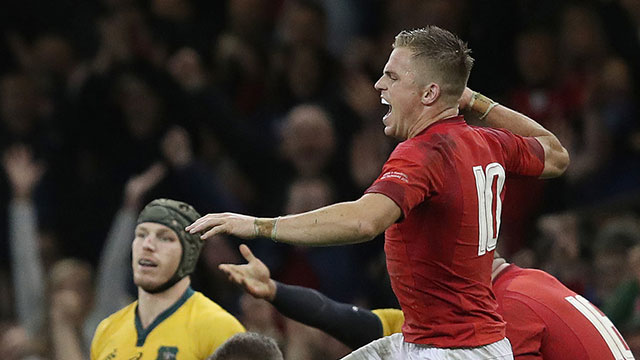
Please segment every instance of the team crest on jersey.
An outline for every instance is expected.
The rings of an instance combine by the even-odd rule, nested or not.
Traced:
[[[178,348],[176,347],[161,346],[158,350],[158,355],[156,360],[176,360],[177,358]]]

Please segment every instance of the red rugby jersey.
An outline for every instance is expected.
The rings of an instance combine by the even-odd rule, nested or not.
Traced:
[[[634,359],[630,349],[613,324],[600,310],[585,299],[570,290],[552,276],[542,271],[531,269],[523,269],[511,264],[494,279],[493,289],[498,299],[499,310],[507,323],[506,334],[512,344],[515,360],[562,360],[569,359],[592,360],[625,360]]]
[[[391,283],[405,316],[403,331],[405,341],[442,347],[475,347],[501,340],[505,336],[504,323],[496,311],[497,305],[491,289],[491,269],[493,254],[500,224],[501,202],[504,197],[504,180],[506,174],[539,176],[544,168],[544,150],[537,140],[518,136],[501,129],[468,126],[461,115],[434,123],[418,135],[399,144],[383,167],[382,173],[366,192],[383,194],[394,200],[402,210],[403,218],[385,231],[385,250]]]

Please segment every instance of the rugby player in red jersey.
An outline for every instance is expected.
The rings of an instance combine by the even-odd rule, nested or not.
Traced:
[[[505,324],[496,311],[497,305],[491,289],[491,266],[500,226],[501,203],[504,196],[504,181],[507,174],[540,177],[560,176],[569,164],[568,154],[554,135],[532,120],[469,90],[463,95],[473,62],[466,44],[450,32],[434,26],[402,32],[396,36],[392,52],[375,87],[381,94],[381,101],[390,107],[383,120],[385,134],[401,140],[382,169],[382,173],[359,200],[335,204],[305,213],[274,218],[262,218],[230,213],[207,214],[186,228],[192,232],[203,231],[205,239],[222,232],[244,238],[268,237],[275,241],[299,245],[337,245],[369,241],[385,230],[385,249],[391,284],[405,315],[402,335],[392,347],[380,350],[390,359],[424,359],[454,356],[471,359],[512,359],[511,347],[505,336]],[[470,127],[458,113],[460,98],[470,98],[465,106],[480,114],[487,127]]]
[[[512,345],[515,360],[559,360],[570,359],[593,360],[634,360],[633,353],[612,322],[596,307],[588,301],[569,289],[554,277],[540,270],[523,268],[507,263],[505,259],[498,256],[494,259],[492,276],[493,290],[499,305],[498,312],[506,322],[506,335]],[[395,309],[377,309],[370,311],[351,304],[339,303],[312,289],[284,284],[271,279],[269,269],[250,250],[246,245],[241,245],[240,251],[248,263],[239,265],[225,264],[219,267],[228,275],[230,280],[242,286],[246,292],[257,298],[267,300],[282,314],[294,320],[321,329],[353,349],[385,336],[400,332],[404,319],[402,311]]]

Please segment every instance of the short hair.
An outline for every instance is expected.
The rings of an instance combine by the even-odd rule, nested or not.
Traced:
[[[256,359],[265,360],[283,360],[284,357],[275,340],[267,336],[253,332],[245,332],[236,334],[225,341],[207,360],[252,360]]]
[[[452,33],[436,26],[431,25],[420,29],[401,31],[395,38],[392,48],[409,48],[413,53],[413,57],[417,64],[423,64],[427,70],[437,77],[436,79],[444,96],[450,98],[447,100],[457,102],[466,86],[474,61],[470,54],[471,52],[466,43]]]

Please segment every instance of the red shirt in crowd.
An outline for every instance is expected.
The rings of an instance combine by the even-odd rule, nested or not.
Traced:
[[[523,269],[514,265],[510,265],[494,278],[493,289],[498,300],[499,310],[507,324],[506,334],[512,345],[515,358],[519,360],[564,360],[569,359],[592,360],[628,360],[634,358],[628,346],[618,331],[608,318],[596,307],[579,295],[569,289],[552,276],[542,271],[531,269]]]
[[[416,136],[399,144],[383,167],[382,173],[366,193],[382,193],[395,201],[402,211],[403,218],[385,231],[385,250],[391,283],[405,316],[403,331],[405,341],[442,347],[476,347],[499,341],[505,337],[505,324],[497,312],[497,304],[491,288],[491,273],[493,254],[500,226],[501,203],[504,197],[504,181],[507,173],[539,177],[544,167],[544,154],[542,146],[533,138],[520,137],[505,130],[468,126],[461,115],[436,122]]]

